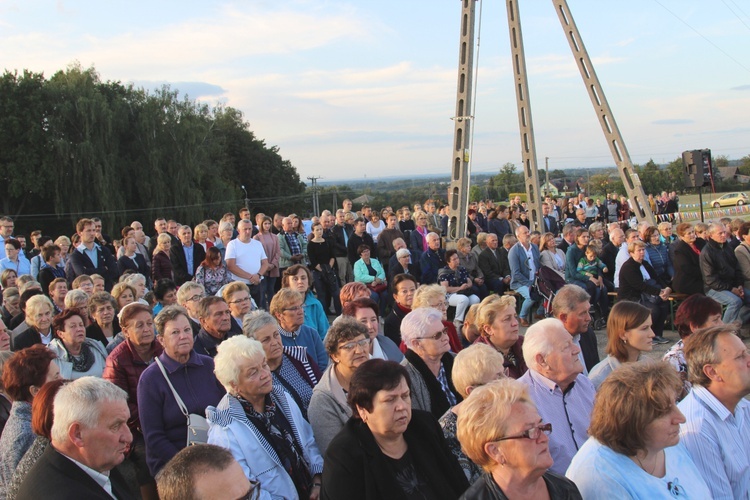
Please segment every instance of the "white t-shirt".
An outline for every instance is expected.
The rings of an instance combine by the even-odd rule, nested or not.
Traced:
[[[238,239],[234,239],[229,242],[226,249],[225,260],[234,259],[237,266],[244,271],[250,274],[257,274],[260,269],[262,260],[267,259],[267,256],[262,245],[259,241],[252,239],[247,243],[244,243]],[[248,279],[242,278],[232,273],[233,279],[247,284],[251,283]]]

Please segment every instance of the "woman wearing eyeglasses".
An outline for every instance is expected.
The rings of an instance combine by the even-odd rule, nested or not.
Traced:
[[[450,352],[450,345],[447,333],[443,323],[441,311],[431,308],[417,308],[405,316],[401,324],[402,339],[407,348],[405,358],[402,362],[410,376],[412,384],[412,408],[431,412],[438,419],[451,407],[462,401],[462,397],[452,383],[452,373],[454,354]]]
[[[206,413],[209,423],[208,443],[228,448],[239,463],[249,480],[259,482],[261,489],[273,498],[317,500],[320,494],[323,459],[316,445],[312,430],[292,396],[274,384],[261,342],[242,336],[236,336],[223,341],[214,360],[216,377],[228,392],[216,406],[207,408]],[[217,483],[216,488],[226,487]]]
[[[274,295],[270,305],[270,312],[278,322],[282,342],[284,346],[299,346],[306,347],[309,354],[315,361],[320,369],[324,371],[328,364],[328,355],[321,339],[316,330],[304,324],[304,314],[305,310],[303,294],[288,288],[282,288]]]
[[[581,495],[573,482],[548,470],[553,463],[548,447],[552,425],[542,421],[524,383],[507,378],[491,382],[475,389],[463,404],[457,422],[457,436],[466,455],[484,470],[484,474],[459,498],[467,500],[521,498],[531,499],[544,498],[555,500],[581,499]],[[599,494],[613,498],[605,487]]]
[[[448,449],[435,419],[427,412],[412,409],[410,402],[410,381],[408,371],[396,362],[374,359],[364,363],[359,367],[350,384],[349,400],[352,416],[331,443],[325,457],[321,498],[328,500],[432,499],[439,500],[455,500],[469,485],[459,466]]]
[[[314,432],[316,441],[323,454],[331,441],[352,415],[347,400],[351,379],[357,367],[369,359],[370,343],[367,328],[352,317],[341,316],[331,325],[325,340],[325,346],[332,362],[323,374],[319,383],[314,389],[308,410],[308,416]]]
[[[682,389],[682,384],[675,370],[666,362],[653,363],[632,363],[624,365],[611,373],[599,388],[594,404],[589,431],[590,437],[573,458],[565,475],[576,483],[584,499],[608,498],[629,499],[672,499],[676,498],[705,499],[713,497],[700,472],[683,446],[679,445],[681,424],[685,423],[685,418],[676,405],[676,399]]]

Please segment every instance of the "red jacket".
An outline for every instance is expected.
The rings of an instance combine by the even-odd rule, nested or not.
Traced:
[[[137,385],[142,373],[149,365],[140,359],[133,344],[129,340],[125,340],[116,347],[108,356],[103,374],[103,378],[113,383],[127,392],[128,396],[128,406],[131,414],[128,425],[132,432],[141,433],[137,397]],[[164,351],[159,341],[153,340],[153,356],[158,356]]]

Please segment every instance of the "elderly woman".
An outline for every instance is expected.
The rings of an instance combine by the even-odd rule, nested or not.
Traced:
[[[340,286],[338,277],[336,273],[336,262],[333,249],[333,241],[329,241],[324,238],[324,228],[319,222],[312,225],[312,231],[313,237],[309,240],[307,249],[309,262],[313,277],[313,281],[316,293],[324,307],[327,310],[332,300],[337,315],[341,314],[341,304],[339,298]]]
[[[259,307],[268,310],[270,303],[275,291],[276,282],[280,275],[279,265],[280,253],[279,239],[272,231],[272,220],[269,216],[264,216],[258,227],[259,232],[253,238],[259,241],[262,245],[266,254],[268,267],[261,283],[261,303]]]
[[[203,285],[208,295],[214,295],[225,285],[232,281],[232,275],[227,268],[226,264],[222,258],[220,250],[214,247],[210,247],[206,252],[206,256],[197,269],[193,280]]]
[[[66,309],[78,309],[84,320],[85,325],[88,326],[91,322],[88,305],[89,297],[83,290],[70,290],[66,295],[64,304]]]
[[[553,500],[576,500],[582,498],[577,488],[571,481],[548,470],[554,464],[548,448],[549,440],[548,436],[552,431],[551,424],[542,421],[524,383],[509,378],[491,382],[475,390],[462,406],[457,422],[457,435],[465,454],[485,471],[460,499],[507,498],[525,498],[529,499],[546,498]]]
[[[481,303],[477,314],[476,323],[480,336],[475,342],[490,345],[503,355],[504,361],[503,366],[505,375],[515,379],[520,378],[528,369],[523,357],[522,349],[524,336],[519,335],[519,321],[516,312],[516,302],[513,296],[495,296],[488,297]]]
[[[390,314],[384,318],[384,335],[390,339],[400,347],[402,339],[401,340],[400,326],[403,319],[412,309],[414,296],[418,285],[415,277],[410,274],[398,274],[393,279],[391,283],[391,288],[393,295],[394,302]]]
[[[347,402],[347,395],[350,390],[350,381],[357,367],[369,359],[370,339],[366,328],[352,317],[342,316],[333,323],[326,338],[326,349],[332,362],[323,374],[319,383],[314,389],[308,412],[310,422],[314,431],[316,441],[322,452],[326,450],[330,442],[351,416],[351,410]]]
[[[354,264],[354,280],[358,282],[366,284],[370,290],[372,298],[380,304],[381,308],[385,308],[385,303],[387,296],[387,288],[385,272],[383,268],[377,259],[371,257],[371,250],[369,245],[363,244],[357,248],[357,252],[360,257]]]
[[[607,324],[607,344],[605,350],[608,356],[593,367],[588,376],[597,389],[606,377],[624,363],[632,363],[642,359],[642,353],[652,351],[653,347],[654,333],[652,329],[652,321],[649,309],[635,302],[627,301],[620,301],[615,304],[610,313]]]
[[[412,256],[409,250],[405,248],[401,248],[395,252],[396,260],[395,265],[390,266],[388,272],[388,282],[392,284],[395,277],[400,274],[407,274],[413,276],[416,281],[421,275],[421,273],[418,262],[412,260]],[[390,262],[393,263],[392,259]]]
[[[540,262],[542,266],[545,266],[553,270],[563,278],[565,278],[566,256],[564,252],[557,248],[554,233],[546,233],[541,237],[540,248]]]
[[[501,367],[503,363],[502,355],[488,345],[482,344],[475,344],[459,352],[454,361],[452,376],[454,384],[464,400],[447,411],[439,420],[447,443],[451,451],[461,466],[469,482],[473,483],[481,476],[481,469],[465,455],[456,436],[457,430],[456,423],[466,399],[473,390],[490,382],[504,377]]]
[[[342,307],[345,307],[347,303],[358,298],[370,298],[371,296],[370,291],[367,286],[359,282],[351,282],[344,285],[341,289],[339,294]]]
[[[117,307],[115,308],[119,311],[128,304],[135,302],[137,293],[136,289],[128,283],[121,282],[113,286],[111,293],[112,296],[115,300]]]
[[[204,415],[207,407],[219,403],[225,392],[214,376],[214,362],[212,358],[195,353],[193,349],[193,333],[186,310],[179,306],[166,306],[154,319],[159,343],[163,346],[163,352],[143,372],[137,387],[138,412],[146,448],[146,458],[151,475],[155,476],[168,461],[187,444],[187,418],[176,401],[174,391],[178,394],[189,414]]]
[[[409,372],[395,362],[374,359],[364,363],[356,372],[350,386],[349,400],[351,417],[329,446],[325,458],[322,497],[333,500],[360,499],[364,500],[414,498],[455,499],[467,488],[468,482],[448,449],[435,419],[429,413],[411,409]]]
[[[456,308],[454,319],[454,324],[459,331],[463,323],[466,312],[471,305],[479,303],[478,289],[475,289],[473,282],[466,268],[460,266],[460,261],[457,249],[446,250],[445,257],[446,266],[438,272],[438,282],[445,290],[448,304]]]
[[[686,419],[675,404],[682,385],[677,374],[666,362],[656,363],[635,363],[622,367],[611,374],[599,389],[594,404],[589,431],[590,437],[574,457],[565,475],[576,483],[584,499],[601,498],[604,491],[608,498],[638,499],[711,498],[711,494],[699,471],[684,448],[678,445],[680,426]]]
[[[279,386],[292,396],[306,420],[308,419],[307,413],[314,388],[321,379],[321,372],[316,363],[309,355],[306,348],[301,346],[283,346],[279,332],[277,321],[266,311],[258,310],[247,315],[244,320],[243,331],[244,335],[261,343],[266,355],[266,361],[269,366],[275,385]]]
[[[459,265],[466,269],[472,281],[474,292],[481,299],[487,296],[489,292],[485,283],[483,273],[478,265],[478,255],[472,252],[472,241],[468,238],[462,238],[457,241],[456,247],[458,251]]]
[[[691,223],[680,223],[676,229],[677,235],[679,240],[672,245],[674,276],[672,283],[672,287],[676,293],[691,295],[704,293],[703,279],[699,260],[701,251],[706,242],[702,239],[697,238],[695,229]]]
[[[657,274],[657,278],[666,283],[670,283],[674,274],[674,270],[671,258],[669,252],[668,244],[664,243],[656,227],[649,227],[644,232],[644,239],[646,243],[646,248],[650,262]]]
[[[670,343],[662,336],[669,313],[669,307],[668,300],[671,290],[663,280],[659,278],[655,270],[645,259],[646,245],[640,241],[634,241],[628,244],[628,251],[630,258],[622,265],[619,276],[618,301],[626,300],[640,303],[650,309],[653,326],[653,330],[656,336],[654,342],[660,344]]]
[[[153,293],[157,303],[153,307],[153,313],[157,314],[166,306],[177,304],[177,287],[172,279],[162,279],[155,283]]]
[[[301,264],[295,264],[286,269],[282,277],[282,287],[291,289],[301,294],[305,297],[304,304],[304,324],[316,330],[322,340],[325,337],[329,327],[329,323],[322,303],[312,294],[312,275],[309,269],[305,266]]]
[[[297,499],[319,499],[323,459],[316,444],[310,424],[306,421],[294,399],[280,387],[274,387],[270,368],[266,361],[264,349],[259,341],[236,335],[219,345],[215,361],[215,373],[227,392],[216,407],[209,407],[206,412],[210,426],[208,442],[229,449],[249,479],[260,483],[260,487],[274,498]]]
[[[447,310],[449,305],[446,300],[445,289],[440,285],[435,284],[431,285],[422,285],[415,291],[412,303],[412,310],[423,308],[431,308],[436,309],[442,313],[442,322],[445,328],[449,342],[450,349],[455,353],[459,352],[463,347],[458,335],[456,326],[451,322],[447,320]]]
[[[35,437],[31,427],[32,413],[31,409],[32,401],[45,383],[59,379],[60,375],[58,365],[53,362],[55,355],[43,345],[34,345],[15,354],[5,365],[3,371],[3,385],[5,391],[13,402],[9,418],[0,438],[0,493],[4,493],[11,480],[16,467],[25,453],[33,443]]]
[[[674,324],[680,336],[680,340],[663,356],[663,360],[669,362],[678,373],[683,383],[683,389],[678,396],[678,401],[682,400],[692,388],[692,384],[688,379],[688,366],[684,354],[684,342],[694,331],[705,328],[722,324],[722,306],[716,301],[702,294],[697,294],[689,297],[681,303],[676,312]]]
[[[278,329],[284,346],[304,346],[322,371],[328,366],[328,357],[320,337],[316,330],[304,324],[304,313],[305,307],[303,303],[304,296],[298,292],[288,288],[282,288],[273,297],[270,307],[270,312],[278,322]]]
[[[54,317],[52,326],[57,338],[51,341],[48,347],[56,356],[55,362],[59,365],[61,378],[73,380],[86,376],[102,377],[108,353],[101,342],[87,337],[83,319],[79,310],[75,309],[66,309]]]
[[[145,305],[148,303],[143,298],[148,291],[147,284],[148,281],[146,275],[138,273],[131,273],[121,277],[120,282],[128,284],[134,288],[136,292],[135,296],[135,300]]]
[[[173,269],[170,258],[171,238],[168,233],[160,233],[157,238],[157,243],[152,258],[152,266],[151,270],[153,284],[162,279],[173,279]]]
[[[91,339],[100,341],[105,348],[121,330],[119,323],[116,317],[116,312],[117,304],[112,295],[107,292],[97,292],[90,296],[88,306],[89,314],[93,321],[86,329],[86,336]]]
[[[194,242],[202,246],[205,252],[206,251],[214,246],[214,243],[208,240],[209,234],[209,230],[207,225],[203,223],[198,223],[194,228],[193,232],[194,238]]]
[[[17,336],[13,342],[13,350],[18,351],[36,344],[41,344],[48,345],[53,338],[52,321],[54,308],[50,299],[43,295],[36,295],[28,299],[25,310],[26,316],[25,320],[29,328]]]
[[[676,240],[676,237],[672,233],[672,223],[667,221],[658,224],[657,229],[660,235],[660,238],[663,243],[668,246]]]
[[[68,260],[69,255],[72,244],[70,238],[64,235],[62,235],[55,239],[54,244],[60,247],[61,251],[61,263],[57,266],[64,268]]]
[[[343,311],[343,315],[352,317],[362,324],[367,328],[370,341],[370,351],[369,353],[371,358],[384,359],[398,362],[402,361],[404,357],[399,348],[393,341],[379,332],[380,323],[379,318],[379,310],[377,304],[372,300],[368,298],[360,298],[349,302]]]
[[[143,494],[153,490],[154,483],[146,462],[146,450],[139,417],[138,390],[138,383],[142,374],[155,358],[164,352],[160,343],[156,341],[153,318],[149,307],[139,303],[131,303],[120,312],[120,321],[125,340],[113,350],[107,358],[103,377],[124,390],[128,395],[128,405],[130,412],[130,418],[127,423],[133,436],[130,455],[128,457],[134,464],[138,483]]]
[[[233,238],[234,234],[234,228],[233,223],[228,221],[224,221],[219,224],[218,236],[215,242],[215,247],[219,249],[222,255],[222,258],[225,258],[226,247]]]
[[[11,269],[16,272],[16,276],[20,276],[26,274],[30,274],[30,263],[29,261],[21,250],[21,245],[18,240],[12,238],[4,240],[4,245],[6,257],[0,260],[0,270]]]
[[[10,287],[2,289],[2,319],[6,326],[10,324],[12,318],[21,313],[20,302],[20,295],[17,287]]]
[[[439,310],[431,308],[416,308],[404,318],[401,324],[402,339],[407,348],[404,359],[401,364],[408,370],[412,385],[412,395],[411,402],[413,408],[430,412],[437,418],[441,417],[449,408],[462,401],[462,397],[453,385],[452,372],[454,355],[450,351],[450,345],[442,319],[442,314]]]
[[[44,384],[32,402],[31,415],[31,428],[36,437],[32,444],[23,456],[18,465],[6,490],[6,497],[10,499],[17,498],[20,486],[27,474],[41,457],[51,442],[51,430],[53,422],[54,399],[60,388],[70,382],[69,380],[57,379]]]

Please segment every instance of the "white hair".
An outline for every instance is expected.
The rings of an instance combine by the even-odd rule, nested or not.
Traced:
[[[535,357],[539,354],[544,357],[551,353],[555,347],[550,340],[550,334],[556,330],[560,330],[569,335],[563,323],[559,319],[553,318],[549,318],[538,321],[528,328],[524,336],[524,340],[522,350],[524,359],[528,367],[536,368],[538,364]]]
[[[426,307],[414,309],[403,318],[400,328],[402,339],[408,348],[412,348],[415,340],[424,335],[427,329],[429,324],[435,321],[442,322],[442,312],[436,309]]]
[[[138,273],[132,273],[123,277],[122,281],[131,285],[139,282],[145,285],[147,281],[145,275]]]
[[[265,352],[261,343],[256,340],[248,338],[243,335],[236,335],[224,341],[218,346],[216,355],[214,359],[215,368],[214,373],[219,381],[224,387],[228,393],[232,391],[238,380],[240,373],[240,362],[245,359],[250,360],[255,360],[260,357],[265,359]]]
[[[396,253],[397,258],[399,259],[403,257],[410,256],[410,251],[407,249],[405,248],[401,248],[403,249],[399,249]]]
[[[53,420],[51,431],[51,438],[53,442],[64,442],[68,440],[68,434],[70,426],[77,423],[86,428],[92,428],[98,425],[102,409],[108,403],[120,401],[126,402],[128,397],[127,393],[119,387],[108,381],[98,377],[86,376],[73,381],[60,388],[54,399]]]

